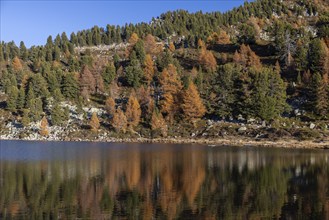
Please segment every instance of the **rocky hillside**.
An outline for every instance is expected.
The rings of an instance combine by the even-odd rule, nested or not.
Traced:
[[[69,39],[66,33],[48,38],[45,46],[34,46],[27,49],[22,41],[18,47],[12,42],[0,44],[0,62],[1,66],[0,81],[1,133],[3,138],[19,138],[38,139],[42,137],[55,140],[74,139],[102,139],[129,137],[144,137],[148,138],[163,137],[215,138],[229,136],[238,136],[256,139],[278,139],[283,138],[328,140],[329,94],[328,78],[329,72],[329,5],[327,1],[315,0],[311,1],[301,0],[282,1],[278,0],[257,0],[225,13],[189,13],[183,10],[165,13],[147,23],[128,25],[122,27],[110,25],[103,28],[97,26],[71,34]]]

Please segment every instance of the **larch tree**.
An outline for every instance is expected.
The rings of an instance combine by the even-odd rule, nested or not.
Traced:
[[[174,115],[179,111],[180,96],[181,94],[180,93],[183,87],[175,66],[171,64],[169,64],[168,68],[165,68],[159,78],[159,80],[161,87],[162,95],[160,103],[161,108],[161,112],[165,114],[167,118],[170,122],[173,122]]]
[[[115,113],[116,109],[115,107],[116,107],[115,101],[112,97],[108,97],[105,102],[105,109],[108,114],[109,114],[112,118]]]
[[[84,98],[88,100],[90,94],[95,92],[96,82],[96,81],[93,75],[87,66],[84,66],[81,71],[80,73],[79,80],[80,86],[80,90],[84,96]]]
[[[49,135],[48,125],[48,121],[46,117],[44,116],[41,121],[40,126],[39,135],[40,133],[40,135],[45,137]]]
[[[155,39],[153,35],[149,34],[145,37],[144,42],[145,52],[148,54],[154,55],[157,54],[157,44]]]
[[[167,136],[167,132],[168,128],[166,123],[161,113],[157,109],[153,111],[151,121],[151,128],[153,132],[155,132],[159,131],[163,137],[165,137]]]
[[[12,62],[13,69],[17,72],[21,71],[23,68],[22,64],[20,60],[17,56],[15,56]]]
[[[215,71],[217,67],[217,63],[216,59],[211,51],[205,49],[201,49],[199,56],[199,61],[203,68],[208,72],[213,72]]]
[[[119,108],[115,113],[112,120],[112,125],[116,132],[121,132],[125,133],[127,128],[127,119],[123,111]]]
[[[140,105],[134,93],[132,93],[129,98],[126,109],[126,116],[128,124],[129,127],[133,129],[135,127],[139,124],[141,116],[141,110]]]
[[[176,48],[175,47],[174,43],[172,42],[170,42],[169,45],[169,51],[174,52]]]
[[[152,59],[151,55],[147,54],[144,62],[144,80],[148,86],[150,84],[153,78],[155,72],[154,63]]]
[[[100,123],[98,118],[96,112],[93,112],[90,120],[89,124],[91,131],[96,132],[97,132],[100,127]]]
[[[190,83],[186,91],[184,92],[182,101],[182,109],[184,113],[185,118],[190,121],[193,121],[205,115],[206,109],[204,105],[197,89],[197,88],[193,82],[190,82]]]

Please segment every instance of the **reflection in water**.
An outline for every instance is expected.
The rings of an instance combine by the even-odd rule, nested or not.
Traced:
[[[90,219],[206,219],[329,219],[329,151],[317,151],[251,148],[208,147],[191,145],[152,145],[89,143],[53,143],[1,141],[1,154],[0,219],[73,219],[77,218]]]

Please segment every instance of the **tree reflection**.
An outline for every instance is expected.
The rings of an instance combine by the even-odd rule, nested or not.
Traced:
[[[114,218],[137,219],[258,219],[304,219],[308,218],[317,219],[329,219],[329,178],[328,155],[320,153],[305,152],[305,153],[275,150],[218,149],[182,147],[178,150],[174,148],[165,148],[161,150],[144,150],[140,146],[122,149],[107,149],[106,151],[95,148],[88,152],[88,157],[78,157],[73,160],[53,160],[24,162],[6,161],[1,161],[3,183],[0,189],[0,218],[27,219],[109,219]]]

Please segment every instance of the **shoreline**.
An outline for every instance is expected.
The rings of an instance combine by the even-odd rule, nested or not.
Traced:
[[[152,139],[148,138],[119,138],[97,139],[92,140],[88,139],[71,139],[59,140],[42,138],[34,139],[7,138],[1,138],[0,143],[2,140],[11,141],[43,141],[66,142],[91,142],[114,143],[147,143],[170,144],[197,144],[206,145],[214,147],[226,146],[239,147],[265,147],[278,148],[301,149],[329,149],[329,140],[319,142],[307,140],[303,141],[282,139],[277,141],[269,140],[259,140],[248,138],[238,138],[233,136],[228,138],[200,138],[196,139],[186,138],[156,138]]]

